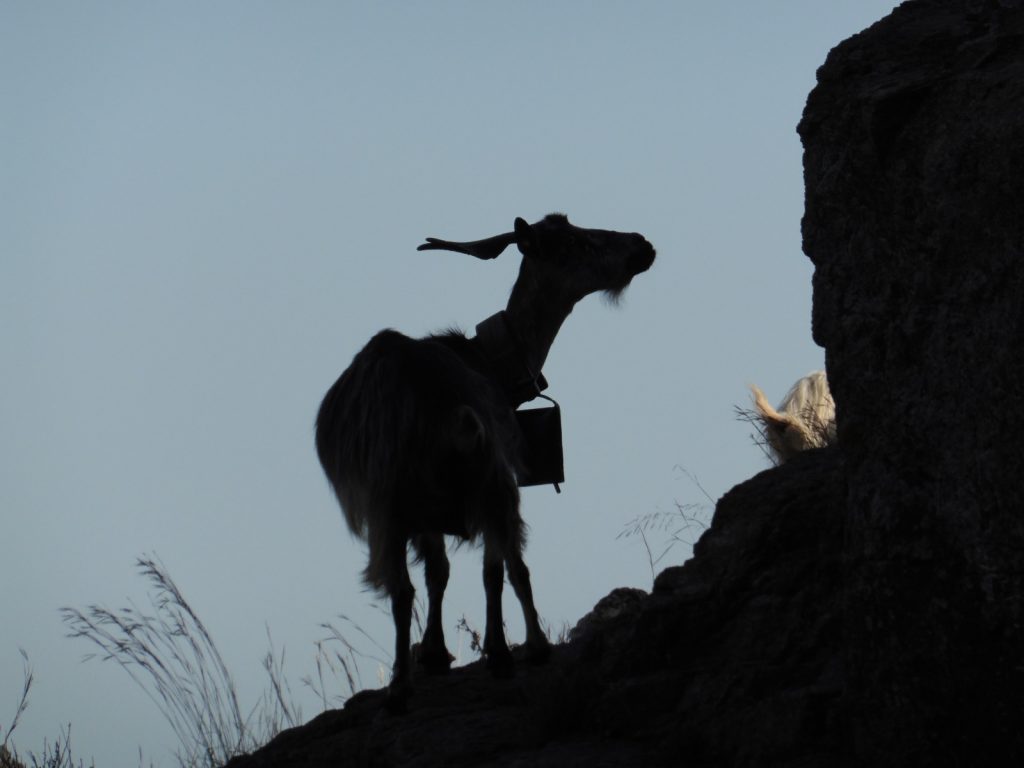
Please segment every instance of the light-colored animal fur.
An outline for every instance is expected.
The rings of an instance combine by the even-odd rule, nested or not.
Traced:
[[[756,385],[751,385],[755,409],[761,422],[761,431],[777,464],[782,464],[801,451],[825,446],[834,442],[836,436],[835,413],[835,404],[830,391],[825,371],[818,370],[810,373],[797,381],[789,391],[777,409],[773,408],[762,391]]]

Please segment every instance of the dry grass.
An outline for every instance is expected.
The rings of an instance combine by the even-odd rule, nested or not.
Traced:
[[[282,674],[284,655],[276,656],[272,642],[263,663],[271,684],[254,707],[245,713],[241,710],[234,681],[206,627],[192,609],[161,562],[152,556],[138,559],[137,566],[150,585],[150,604],[145,610],[131,602],[127,608],[113,610],[95,604],[84,611],[72,608],[62,608],[61,615],[73,638],[85,639],[100,650],[86,657],[117,663],[144,690],[171,726],[182,748],[177,757],[182,766],[216,768],[232,757],[258,748],[285,727],[301,723],[301,713],[292,703],[291,692]]]
[[[750,425],[754,431],[750,436],[752,443],[759,448],[768,460],[774,465],[778,465],[778,460],[771,448],[765,423],[756,409],[734,406],[736,419]]]
[[[377,671],[377,683],[384,685],[392,663],[391,654],[355,622],[343,614],[336,618],[347,630],[332,622],[325,622],[319,626],[328,634],[315,642],[316,654],[315,658],[316,675],[303,677],[302,682],[314,692],[320,700],[324,710],[342,705],[346,700],[365,687],[360,670],[363,661],[374,665]],[[420,611],[418,607],[413,611],[416,619],[414,628],[415,636],[421,635]],[[349,638],[353,635],[362,639],[355,644]],[[328,690],[337,690],[341,693],[329,694]]]
[[[23,685],[13,717],[5,733],[0,730],[4,737],[0,745],[0,768],[84,768],[84,764],[80,759],[76,765],[71,753],[71,729],[69,725],[61,729],[52,744],[48,741],[44,741],[42,752],[37,754],[30,751],[24,759],[20,756],[11,739],[12,734],[16,729],[23,714],[28,709],[29,695],[35,678],[26,651],[19,649],[23,662]]]
[[[97,650],[84,657],[113,663],[123,669],[147,695],[171,727],[179,743],[176,759],[182,768],[218,768],[232,758],[258,749],[283,730],[302,723],[302,714],[284,673],[285,653],[276,651],[268,628],[268,651],[261,663],[270,683],[252,708],[243,710],[233,678],[211,635],[156,555],[138,558],[136,568],[148,584],[148,604],[141,606],[130,600],[127,607],[115,609],[93,604],[83,610],[67,607],[60,610],[69,637],[85,640]],[[340,614],[335,621],[320,625],[326,634],[315,643],[315,672],[301,680],[318,698],[324,710],[343,705],[346,700],[366,687],[362,672],[368,664],[376,668],[376,685],[385,686],[390,675],[392,654],[351,618]],[[24,685],[8,730],[0,730],[0,768],[85,768],[71,757],[71,726],[62,729],[52,744],[46,743],[41,754],[20,758],[9,739],[28,703],[34,676],[24,651]],[[482,655],[482,634],[463,616],[456,631],[467,636],[470,653]],[[413,639],[422,638],[424,606],[418,598],[414,610]],[[566,625],[559,640],[569,633]]]
[[[615,538],[620,539],[639,537],[645,549],[653,583],[658,566],[672,550],[681,544],[691,548],[702,533],[708,528],[715,501],[693,474],[678,465],[675,469],[685,475],[704,497],[704,501],[687,503],[674,502],[674,510],[662,510],[633,518]]]

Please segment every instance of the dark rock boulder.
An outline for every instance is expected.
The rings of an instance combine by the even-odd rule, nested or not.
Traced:
[[[815,264],[813,334],[826,351],[848,484],[843,617],[851,735],[870,764],[986,764],[979,756],[1015,754],[1021,764],[1024,714],[1024,431],[1024,353],[1024,7],[1017,1],[920,0],[902,5],[891,16],[835,49],[821,69],[799,130],[805,146],[804,249]]]
[[[837,411],[838,445],[808,453],[742,483],[723,497],[690,562],[660,573],[651,594],[620,590],[602,601],[544,667],[519,664],[513,680],[495,680],[477,663],[440,678],[419,677],[408,715],[392,716],[382,710],[383,692],[366,692],[228,765],[234,768],[273,766],[876,766],[1024,765],[1024,409],[1019,400],[1024,374],[1024,12],[1020,0],[915,0],[833,50],[820,72],[799,129],[805,148],[805,250],[815,264],[813,335],[824,348]]]

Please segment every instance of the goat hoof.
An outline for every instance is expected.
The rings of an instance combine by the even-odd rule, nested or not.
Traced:
[[[514,676],[514,662],[510,651],[506,648],[503,652],[489,653],[487,656],[486,664],[492,675],[497,678],[510,678]]]
[[[435,675],[448,673],[452,663],[455,659],[443,645],[437,649],[426,650],[424,646],[420,645],[417,652],[416,661],[429,674]]]
[[[408,701],[411,688],[408,684],[401,684],[397,686],[393,683],[388,688],[387,695],[384,704],[384,708],[389,714],[396,715],[402,715],[408,713]]]
[[[551,653],[551,644],[546,642],[532,644],[527,642],[526,653],[526,660],[532,664],[544,664],[549,660]]]

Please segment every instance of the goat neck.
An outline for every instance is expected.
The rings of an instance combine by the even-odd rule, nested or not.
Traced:
[[[516,407],[537,397],[547,386],[546,380],[541,372],[530,367],[524,355],[524,346],[508,319],[506,311],[503,310],[487,318],[476,326],[476,342],[490,366],[491,374],[501,385],[512,405]]]
[[[521,346],[525,365],[530,370],[539,374],[543,367],[551,347],[562,325],[580,297],[573,297],[563,290],[553,290],[551,285],[538,279],[531,266],[529,259],[524,259],[505,310],[505,317]]]

